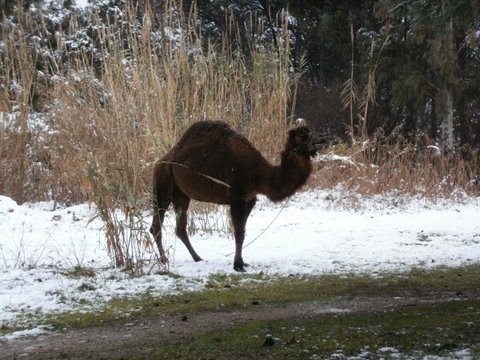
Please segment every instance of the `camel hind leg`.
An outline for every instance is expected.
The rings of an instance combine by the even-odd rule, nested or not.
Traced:
[[[160,163],[157,163],[154,170],[154,177],[153,181],[154,185],[153,192],[153,217],[152,224],[150,228],[150,232],[154,237],[159,253],[161,263],[165,264],[168,263],[168,258],[166,255],[162,242],[162,227],[165,215],[165,213],[172,201],[173,184],[171,180],[171,173],[169,168]]]
[[[195,262],[202,261],[202,259],[196,252],[190,242],[189,237],[187,231],[188,212],[188,208],[190,203],[190,198],[181,191],[175,187],[173,194],[173,203],[174,209],[176,216],[176,234],[182,241],[185,245],[192,257]]]
[[[158,202],[157,200],[154,200],[154,211],[152,224],[150,228],[150,233],[154,236],[155,242],[159,251],[161,263],[165,264],[168,263],[168,258],[163,247],[162,240],[162,227],[166,210],[167,210],[170,203],[166,201],[162,202]]]

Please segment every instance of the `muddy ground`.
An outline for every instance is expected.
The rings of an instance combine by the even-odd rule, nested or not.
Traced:
[[[67,329],[63,331],[36,336],[11,340],[0,344],[0,359],[74,358],[108,359],[122,356],[117,350],[119,345],[131,344],[144,354],[149,354],[149,343],[154,339],[166,339],[174,337],[187,337],[213,331],[220,331],[234,325],[256,320],[283,320],[293,318],[299,318],[310,319],[334,313],[371,312],[383,311],[404,306],[414,306],[422,304],[475,299],[480,298],[480,293],[462,294],[461,299],[455,293],[436,293],[415,297],[394,297],[360,298],[331,302],[310,302],[306,304],[292,304],[284,306],[264,306],[255,302],[246,308],[227,311],[201,312],[182,314],[161,314],[147,317],[140,315],[133,320],[116,322],[84,329]]]

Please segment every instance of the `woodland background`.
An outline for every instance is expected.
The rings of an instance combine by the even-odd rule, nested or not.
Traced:
[[[277,161],[288,128],[297,117],[304,117],[316,131],[332,141],[317,164],[309,186],[333,187],[340,185],[365,193],[403,192],[428,196],[451,196],[459,191],[478,195],[480,128],[480,1],[377,0],[357,1],[278,0],[140,1],[113,0],[95,1],[79,8],[74,1],[0,1],[0,193],[19,201],[53,200],[62,203],[94,200],[99,209],[119,206],[128,209],[139,208],[148,202],[153,162],[171,147],[189,124],[202,118],[223,119],[245,134],[271,162]]]

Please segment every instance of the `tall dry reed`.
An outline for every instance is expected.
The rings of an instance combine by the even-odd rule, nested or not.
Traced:
[[[131,238],[151,249],[145,228],[136,226],[142,221],[140,211],[150,204],[151,175],[154,162],[174,145],[177,139],[190,124],[201,119],[222,119],[248,136],[267,158],[274,161],[281,150],[288,125],[287,114],[291,86],[299,79],[290,67],[288,33],[285,19],[279,19],[278,48],[272,48],[259,36],[264,30],[259,20],[253,17],[244,31],[251,31],[250,57],[234,51],[227,37],[215,44],[202,37],[194,9],[188,14],[183,13],[174,1],[166,1],[160,30],[155,30],[155,18],[147,11],[140,24],[134,5],[128,5],[124,12],[112,15],[107,23],[97,12],[92,15],[90,33],[86,34],[80,18],[72,17],[63,35],[60,31],[54,38],[45,24],[22,13],[17,17],[26,20],[14,25],[2,24],[1,74],[0,103],[4,121],[0,123],[0,192],[21,202],[52,199],[62,203],[90,200],[96,204],[98,214],[104,221],[108,247],[116,264],[125,266],[139,261],[130,246]],[[33,35],[53,41],[47,69],[41,72],[36,66],[43,55],[38,52]],[[239,34],[240,28],[231,17],[230,26],[233,34]],[[97,50],[79,40],[89,36]],[[42,119],[40,126],[32,129],[32,119]],[[124,210],[125,217],[118,216],[117,209]]]
[[[0,89],[2,97],[0,103],[5,114],[13,114],[14,120],[4,121],[0,146],[2,153],[0,191],[20,201],[52,198],[61,201],[83,201],[95,195],[87,170],[90,165],[109,172],[108,180],[115,184],[112,197],[123,201],[132,196],[142,196],[149,188],[152,163],[170,148],[192,122],[207,118],[227,121],[248,136],[271,161],[280,152],[287,127],[287,107],[290,87],[298,78],[292,73],[288,58],[288,41],[282,40],[279,49],[271,50],[259,40],[251,44],[251,58],[233,51],[227,40],[214,44],[203,38],[196,24],[194,11],[184,15],[171,0],[166,2],[162,22],[163,31],[153,32],[154,17],[147,12],[142,23],[138,23],[134,7],[128,5],[123,15],[111,18],[107,25],[97,13],[92,16],[98,50],[94,53],[87,47],[72,45],[82,32],[79,18],[71,18],[65,37],[57,36],[53,53],[61,55],[50,58],[50,74],[35,71],[36,53],[32,46],[30,21],[3,29],[1,41],[5,44],[3,52],[5,84],[18,84],[22,91],[12,92],[5,86]],[[32,108],[33,92],[42,93],[43,106],[40,114]],[[250,22],[253,40],[262,31],[261,22],[253,18]],[[32,130],[28,122],[41,114],[43,128]],[[47,36],[49,29],[36,30]],[[282,28],[287,33],[285,20]],[[239,26],[232,22],[232,28]],[[39,91],[40,84],[45,87]]]
[[[326,188],[334,188],[340,185],[345,189],[368,195],[394,193],[419,196],[431,198],[450,198],[480,195],[480,156],[477,149],[465,148],[451,154],[444,154],[437,145],[425,143],[417,144],[388,141],[376,142],[369,140],[352,145],[338,144],[326,150],[318,159],[315,173],[310,182],[310,186],[316,186]]]

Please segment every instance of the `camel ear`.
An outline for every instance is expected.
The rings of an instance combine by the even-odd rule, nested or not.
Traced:
[[[293,139],[302,143],[304,143],[308,141],[310,137],[310,132],[308,128],[303,126],[290,130],[289,135],[290,133],[290,137],[293,141]]]

